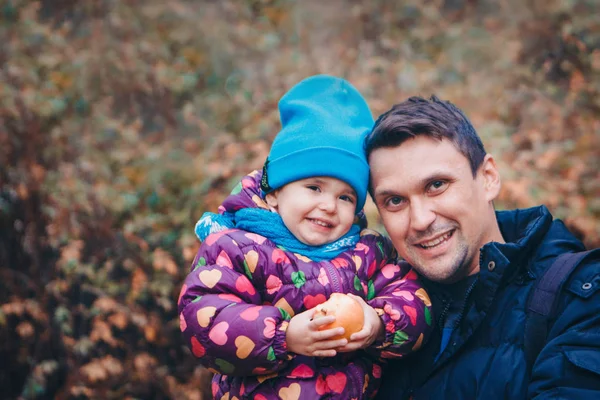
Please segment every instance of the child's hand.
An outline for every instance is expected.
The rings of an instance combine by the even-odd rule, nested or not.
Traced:
[[[315,310],[314,308],[296,315],[290,320],[286,334],[286,342],[288,351],[303,355],[317,357],[332,357],[336,355],[336,348],[344,346],[349,342],[345,339],[340,339],[334,340],[332,337],[343,334],[345,330],[341,327],[320,331],[317,329],[321,326],[326,325],[334,321],[336,317],[330,316],[326,316],[312,320]]]
[[[385,328],[382,321],[376,311],[360,297],[352,294],[347,294],[357,300],[361,305],[364,315],[364,321],[363,328],[358,332],[351,335],[349,343],[345,346],[338,348],[337,351],[342,352],[349,352],[369,347],[378,337],[383,337],[385,334]]]

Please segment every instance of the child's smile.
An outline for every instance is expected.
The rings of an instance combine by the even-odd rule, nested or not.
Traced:
[[[331,228],[333,226],[331,223],[327,222],[317,219],[308,219],[310,220],[317,225],[327,228]]]

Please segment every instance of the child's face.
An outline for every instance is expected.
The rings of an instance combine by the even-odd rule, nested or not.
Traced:
[[[350,230],[354,219],[357,199],[355,192],[346,182],[330,177],[314,177],[296,181],[288,184],[266,196],[266,201],[282,218],[285,225],[298,240],[307,245],[318,246],[336,241]]]

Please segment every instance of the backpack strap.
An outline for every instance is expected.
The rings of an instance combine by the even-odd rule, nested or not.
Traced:
[[[534,287],[529,296],[527,306],[527,318],[525,328],[525,339],[524,346],[526,358],[529,366],[531,368],[540,351],[546,343],[549,327],[549,321],[553,316],[556,307],[558,294],[570,275],[581,262],[585,259],[594,255],[600,258],[600,248],[586,251],[573,253],[565,253],[558,256],[552,264],[537,280]]]

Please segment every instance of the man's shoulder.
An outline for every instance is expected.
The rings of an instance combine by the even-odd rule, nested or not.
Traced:
[[[528,298],[527,310],[546,318],[551,319],[558,315],[563,314],[566,309],[574,305],[578,308],[587,308],[579,302],[585,302],[591,297],[600,293],[600,248],[584,251],[563,253],[551,258],[547,267],[535,279],[531,293]]]
[[[555,255],[546,260],[544,269],[539,270],[532,284],[532,289],[528,297],[526,309],[544,318],[552,318],[569,304],[575,297],[587,299],[600,289],[600,248],[587,251],[569,252]],[[556,299],[560,299],[561,306],[557,305]]]
[[[570,257],[578,257],[578,262],[572,273],[566,283],[565,288],[567,291],[579,297],[588,298],[600,290],[600,248],[598,248],[585,251],[586,252],[571,253]]]
[[[544,291],[548,291],[554,286],[569,290],[574,294],[586,296],[600,288],[600,249],[583,250],[579,249],[570,249],[572,250],[559,252],[536,261],[537,267],[532,268],[534,273],[536,286]]]

